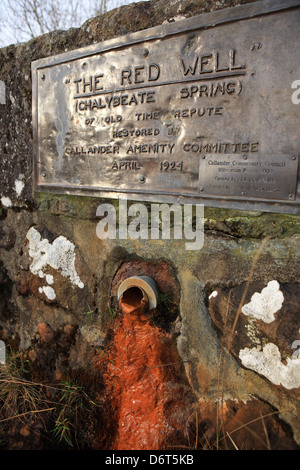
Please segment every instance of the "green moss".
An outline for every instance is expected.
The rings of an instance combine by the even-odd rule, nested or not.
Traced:
[[[96,219],[96,211],[99,204],[107,202],[111,204],[116,205],[118,201],[104,199],[87,196],[82,196],[63,194],[58,194],[39,192],[36,195],[36,203],[39,212],[46,212],[53,215],[62,215],[68,217],[82,219]]]
[[[226,209],[219,209],[205,208],[205,230],[225,233],[229,235],[241,238],[253,238],[262,239],[267,236],[274,238],[283,238],[300,233],[300,217],[293,215],[271,213],[267,213],[247,211],[237,211]]]
[[[282,214],[245,211],[217,208],[205,208],[205,219],[204,223],[206,232],[212,231],[230,235],[238,238],[261,239],[267,236],[279,239],[287,237],[296,234],[300,234],[300,216]],[[119,200],[75,195],[45,193],[39,192],[36,196],[38,211],[51,214],[80,219],[99,220],[96,215],[97,207],[101,204],[110,204],[116,209],[116,217],[117,223],[119,218]],[[151,222],[151,202],[142,202],[147,208],[149,216],[149,225]],[[140,202],[138,201],[128,201],[128,208],[133,204]],[[173,220],[171,217],[171,229],[173,225]]]

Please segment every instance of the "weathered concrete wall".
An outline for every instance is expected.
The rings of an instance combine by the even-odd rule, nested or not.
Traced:
[[[117,272],[128,274],[132,265],[136,274],[151,273],[156,278],[161,294],[168,294],[174,315],[169,318],[171,335],[176,339],[179,353],[185,365],[185,372],[197,406],[204,431],[214,429],[217,405],[230,431],[257,418],[272,413],[269,431],[274,449],[292,445],[289,432],[300,445],[300,362],[293,358],[296,341],[300,339],[299,299],[300,217],[294,216],[205,208],[205,241],[201,251],[186,251],[182,240],[100,240],[96,234],[96,210],[101,200],[87,197],[32,193],[31,62],[37,59],[182,18],[213,10],[250,2],[244,1],[180,1],[153,0],[123,7],[88,21],[81,28],[41,36],[25,44],[11,46],[0,50],[0,74],[1,86],[0,115],[0,179],[0,334],[5,342],[26,352],[28,359],[36,369],[47,369],[48,378],[55,380],[62,376],[66,364],[74,370],[92,370],[93,359],[101,347],[105,349],[107,334],[111,332],[116,288],[114,279]],[[40,344],[52,344],[52,356],[42,356]],[[266,243],[257,260],[256,255],[262,243]],[[260,419],[261,433],[264,437],[263,425]],[[109,201],[117,207],[117,201]],[[59,347],[58,336],[63,345]]]

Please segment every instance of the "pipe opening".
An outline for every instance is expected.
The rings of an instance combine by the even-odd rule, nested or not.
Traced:
[[[132,313],[141,314],[148,310],[149,304],[149,300],[146,294],[140,287],[136,286],[132,286],[124,291],[119,301],[121,308],[124,313]]]
[[[142,291],[139,287],[133,286],[128,289],[123,293],[122,300],[122,304],[126,304],[133,307],[138,307],[140,304],[144,296]]]
[[[158,293],[156,283],[153,279],[147,276],[131,276],[123,281],[119,286],[118,291],[118,299],[122,308],[122,302],[126,303],[126,305],[130,305],[136,308],[143,305],[145,308],[145,305],[149,306],[149,310],[155,309],[157,305]],[[124,295],[127,291],[126,297],[124,299]],[[134,304],[129,303],[134,301]]]

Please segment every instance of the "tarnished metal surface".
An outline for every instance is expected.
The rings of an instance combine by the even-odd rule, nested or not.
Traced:
[[[203,203],[211,206],[299,213],[298,160],[300,139],[298,130],[300,105],[292,101],[292,83],[300,79],[298,67],[300,60],[299,38],[300,1],[277,1],[251,4],[180,21],[42,60],[33,63],[33,111],[36,188],[41,190],[112,197],[122,197],[159,202]]]
[[[251,155],[243,154],[218,155],[212,154],[206,154],[200,162],[199,179],[199,191],[207,194],[229,196],[262,198],[274,200],[295,200],[295,189],[297,180],[298,158],[296,155],[281,155],[271,154],[271,155],[255,153]]]

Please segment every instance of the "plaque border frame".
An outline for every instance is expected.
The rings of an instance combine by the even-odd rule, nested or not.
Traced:
[[[188,33],[197,30],[213,28],[234,22],[251,19],[278,12],[300,7],[300,0],[265,0],[206,13],[177,21],[160,25],[114,38],[90,45],[36,60],[31,63],[32,79],[32,116],[33,138],[33,192],[40,192],[73,195],[90,196],[98,198],[124,199],[157,203],[200,204],[209,207],[238,210],[270,212],[296,215],[300,215],[300,202],[297,198],[297,191],[299,183],[300,164],[298,168],[298,175],[294,201],[271,200],[259,199],[247,200],[238,196],[199,195],[199,196],[171,193],[160,191],[154,191],[150,194],[139,190],[132,192],[128,190],[107,190],[103,187],[99,190],[88,186],[68,185],[68,189],[62,184],[51,185],[37,183],[38,126],[38,114],[37,110],[38,96],[38,72],[46,68],[89,57],[101,53],[119,49],[153,40],[164,39],[182,33]],[[153,201],[153,194],[159,196],[159,200]]]

